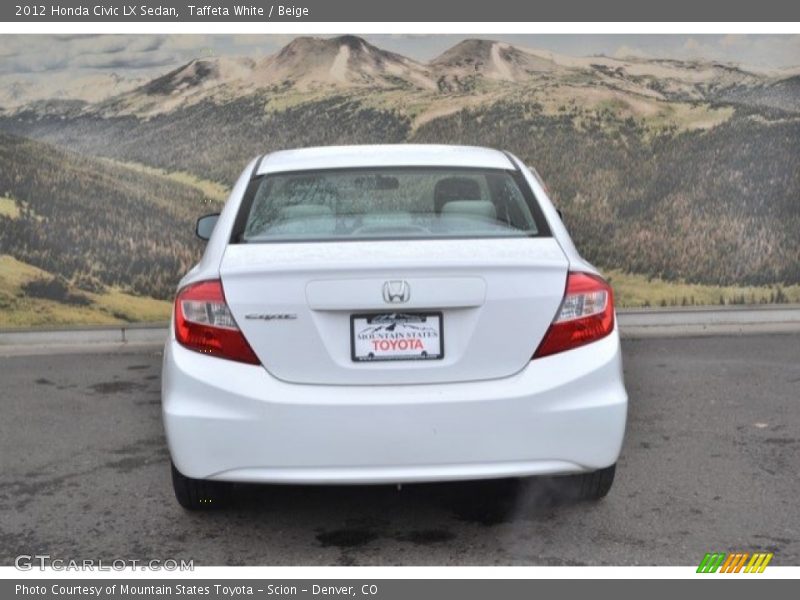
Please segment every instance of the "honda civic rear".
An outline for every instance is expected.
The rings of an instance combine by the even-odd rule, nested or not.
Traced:
[[[627,407],[612,289],[597,271],[579,256],[537,176],[510,153],[471,147],[404,145],[335,147],[276,152],[251,162],[238,181],[222,213],[200,219],[197,233],[209,240],[202,261],[182,280],[176,298],[170,337],[165,348],[162,390],[164,423],[170,450],[176,497],[186,509],[224,505],[234,482],[372,484],[559,475],[571,476],[585,498],[600,498],[609,491],[624,433]]]

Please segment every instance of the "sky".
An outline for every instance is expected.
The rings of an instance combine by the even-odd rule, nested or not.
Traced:
[[[60,36],[39,35],[0,35],[0,76],[51,74],[65,76],[72,72],[113,72],[121,76],[155,76],[199,56],[220,55],[265,55],[274,53],[294,37],[282,35],[79,35]],[[635,56],[680,59],[701,59],[725,62],[759,70],[774,70],[800,66],[800,35],[619,35],[613,34],[575,35],[397,35],[363,35],[372,44],[425,62],[465,38],[482,37],[574,56],[603,55],[619,57]]]

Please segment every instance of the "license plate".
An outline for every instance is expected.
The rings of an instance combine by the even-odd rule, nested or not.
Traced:
[[[440,359],[444,357],[442,313],[438,312],[426,313],[391,313],[351,315],[351,356],[353,361],[360,362],[396,360],[431,360]]]

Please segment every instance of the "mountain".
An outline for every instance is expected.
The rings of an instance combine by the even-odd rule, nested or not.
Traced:
[[[95,111],[106,116],[117,116],[127,114],[135,114],[145,116],[172,111],[183,106],[211,98],[221,102],[243,94],[246,89],[252,88],[255,77],[256,61],[245,57],[213,57],[193,60],[126,93],[114,96],[97,104]]]
[[[466,111],[478,115],[496,103],[529,104],[553,120],[568,117],[577,130],[601,122],[604,128],[631,118],[642,126],[646,136],[714,128],[732,117],[735,107],[765,108],[765,94],[787,99],[780,106],[791,109],[791,78],[785,82],[717,63],[635,58],[573,57],[486,40],[464,40],[425,65],[378,48],[355,35],[326,38],[300,37],[268,57],[221,57],[197,59],[126,92],[96,103],[56,100],[29,104],[0,115],[0,130],[64,146],[85,153],[194,173],[225,183],[233,181],[242,162],[265,150],[310,144],[404,142],[427,123]]]
[[[167,112],[181,106],[191,105],[207,100],[220,103],[254,94],[259,91],[323,92],[338,89],[362,88],[434,90],[436,85],[425,66],[411,59],[380,49],[356,36],[341,36],[332,38],[298,37],[272,56],[255,59],[244,57],[220,57],[196,59],[127,93],[119,95],[100,105],[99,110],[106,115],[132,114],[149,115]]]
[[[616,58],[604,56],[574,57],[539,49],[533,49],[485,39],[468,39],[459,43],[431,61],[429,65],[440,83],[440,88],[445,90],[470,89],[478,81],[525,83],[545,82],[562,84],[597,85],[623,90],[642,96],[675,101],[711,101],[728,90],[745,89],[781,79],[751,72],[737,66],[710,61],[687,61],[636,57]]]
[[[45,203],[37,213],[46,214],[48,200],[61,207],[48,234],[33,246],[47,249],[39,256],[23,240],[36,234],[17,221],[0,232],[0,245],[12,231],[20,260],[39,266],[46,256],[55,272],[71,273],[84,268],[79,256],[58,257],[58,219],[79,220],[66,206],[92,213],[120,193],[102,177],[92,177],[86,169],[76,175],[80,193],[55,183],[25,192],[37,151],[48,157],[68,147],[73,153],[59,155],[74,171],[83,157],[94,169],[96,156],[209,179],[229,187],[250,158],[275,149],[330,144],[427,142],[487,145],[510,150],[542,172],[580,250],[597,265],[665,279],[714,284],[771,284],[800,282],[800,178],[800,98],[797,73],[759,74],[720,63],[639,58],[573,57],[487,40],[465,40],[425,65],[380,49],[353,35],[327,39],[300,37],[272,56],[198,59],[115,96],[95,103],[60,101],[31,103],[0,116],[0,130],[16,137],[0,138],[3,166],[0,178],[18,198]],[[121,282],[131,277],[138,292],[162,295],[195,253],[191,241],[181,237],[176,247],[142,254],[135,273],[129,269],[125,245],[108,245],[106,260],[93,248],[89,254],[103,266],[103,282]],[[142,193],[121,203],[125,219],[136,219],[134,204],[168,206],[172,194],[184,208],[178,221],[168,214],[155,220],[139,240],[184,226],[201,212],[185,201],[187,190],[167,191],[158,178],[142,180]],[[126,170],[119,173],[129,194],[138,179]],[[47,145],[27,146],[18,138],[33,138]],[[148,288],[145,265],[156,284]]]
[[[740,68],[734,65],[728,65],[711,61],[686,61],[680,60],[636,57],[616,58],[603,56],[575,57],[546,53],[555,63],[562,67],[591,71],[606,85],[625,84],[628,89],[667,100],[678,101],[709,101],[729,88],[755,85],[765,82],[766,77]]]
[[[401,90],[440,93],[486,93],[512,85],[527,87],[570,86],[591,86],[631,93],[641,97],[665,100],[710,101],[718,94],[734,88],[746,88],[767,82],[768,78],[728,65],[701,62],[633,58],[572,57],[485,39],[466,39],[426,64],[381,49],[356,36],[348,35],[331,38],[298,37],[272,56],[254,59],[247,57],[219,57],[194,60],[131,91],[119,95],[101,106],[105,114],[136,114],[143,116],[166,112],[185,105],[208,101],[220,103],[258,93],[303,93],[366,89]]]
[[[380,49],[357,36],[348,35],[328,39],[301,37],[295,39],[274,56],[266,58],[260,70],[264,83],[290,85],[302,91],[321,86],[331,86],[405,87],[431,89],[435,87],[425,66],[406,57]]]
[[[199,258],[201,246],[193,237],[193,225],[198,213],[208,212],[219,204],[193,186],[100,159],[91,158],[39,142],[0,133],[0,196],[14,211],[0,212],[0,255],[11,255],[17,260],[63,277],[80,287],[95,290],[104,286],[117,286],[132,293],[159,298],[169,298],[179,277]]]
[[[448,91],[469,89],[479,80],[486,80],[494,82],[521,82],[558,71],[560,67],[554,61],[506,43],[480,39],[469,39],[459,43],[431,61],[430,65],[436,75],[439,89]]]
[[[150,96],[161,97],[167,97],[188,92],[195,92],[202,89],[212,89],[217,86],[235,83],[252,77],[257,63],[251,59],[239,57],[222,57],[224,58],[196,59],[178,68],[150,81],[133,91],[134,94],[139,93]]]
[[[264,57],[228,56],[198,58],[150,80],[142,81],[121,78],[114,74],[93,76],[101,79],[64,82],[59,78],[31,78],[26,85],[39,87],[37,92],[20,92],[18,82],[0,91],[0,111],[12,116],[23,112],[23,118],[78,110],[107,119],[129,116],[145,119],[202,104],[223,105],[247,98],[260,105],[290,96],[295,103],[300,96],[394,92],[406,94],[424,108],[437,103],[433,117],[448,109],[440,104],[474,105],[475,100],[517,93],[538,95],[544,105],[562,104],[566,99],[589,107],[621,101],[629,106],[629,117],[661,110],[657,102],[714,103],[768,106],[794,111],[792,77],[760,74],[717,62],[665,60],[638,57],[616,58],[602,56],[576,57],[484,39],[465,39],[426,64],[376,47],[358,36],[346,35],[330,38],[298,37],[274,54]],[[47,101],[56,99],[82,102],[59,105]],[[767,99],[767,95],[780,96],[788,100]],[[420,114],[423,122],[432,115]]]

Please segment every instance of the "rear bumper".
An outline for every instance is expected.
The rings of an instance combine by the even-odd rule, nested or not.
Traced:
[[[189,477],[232,481],[284,483],[388,483],[477,479],[586,472],[615,464],[623,441],[628,399],[623,385],[619,338],[617,334],[581,348],[534,361],[511,378],[465,383],[381,386],[332,386],[289,384],[273,377],[263,368],[209,357],[187,350],[171,339],[165,349],[162,385],[163,417],[171,456],[178,470]]]

